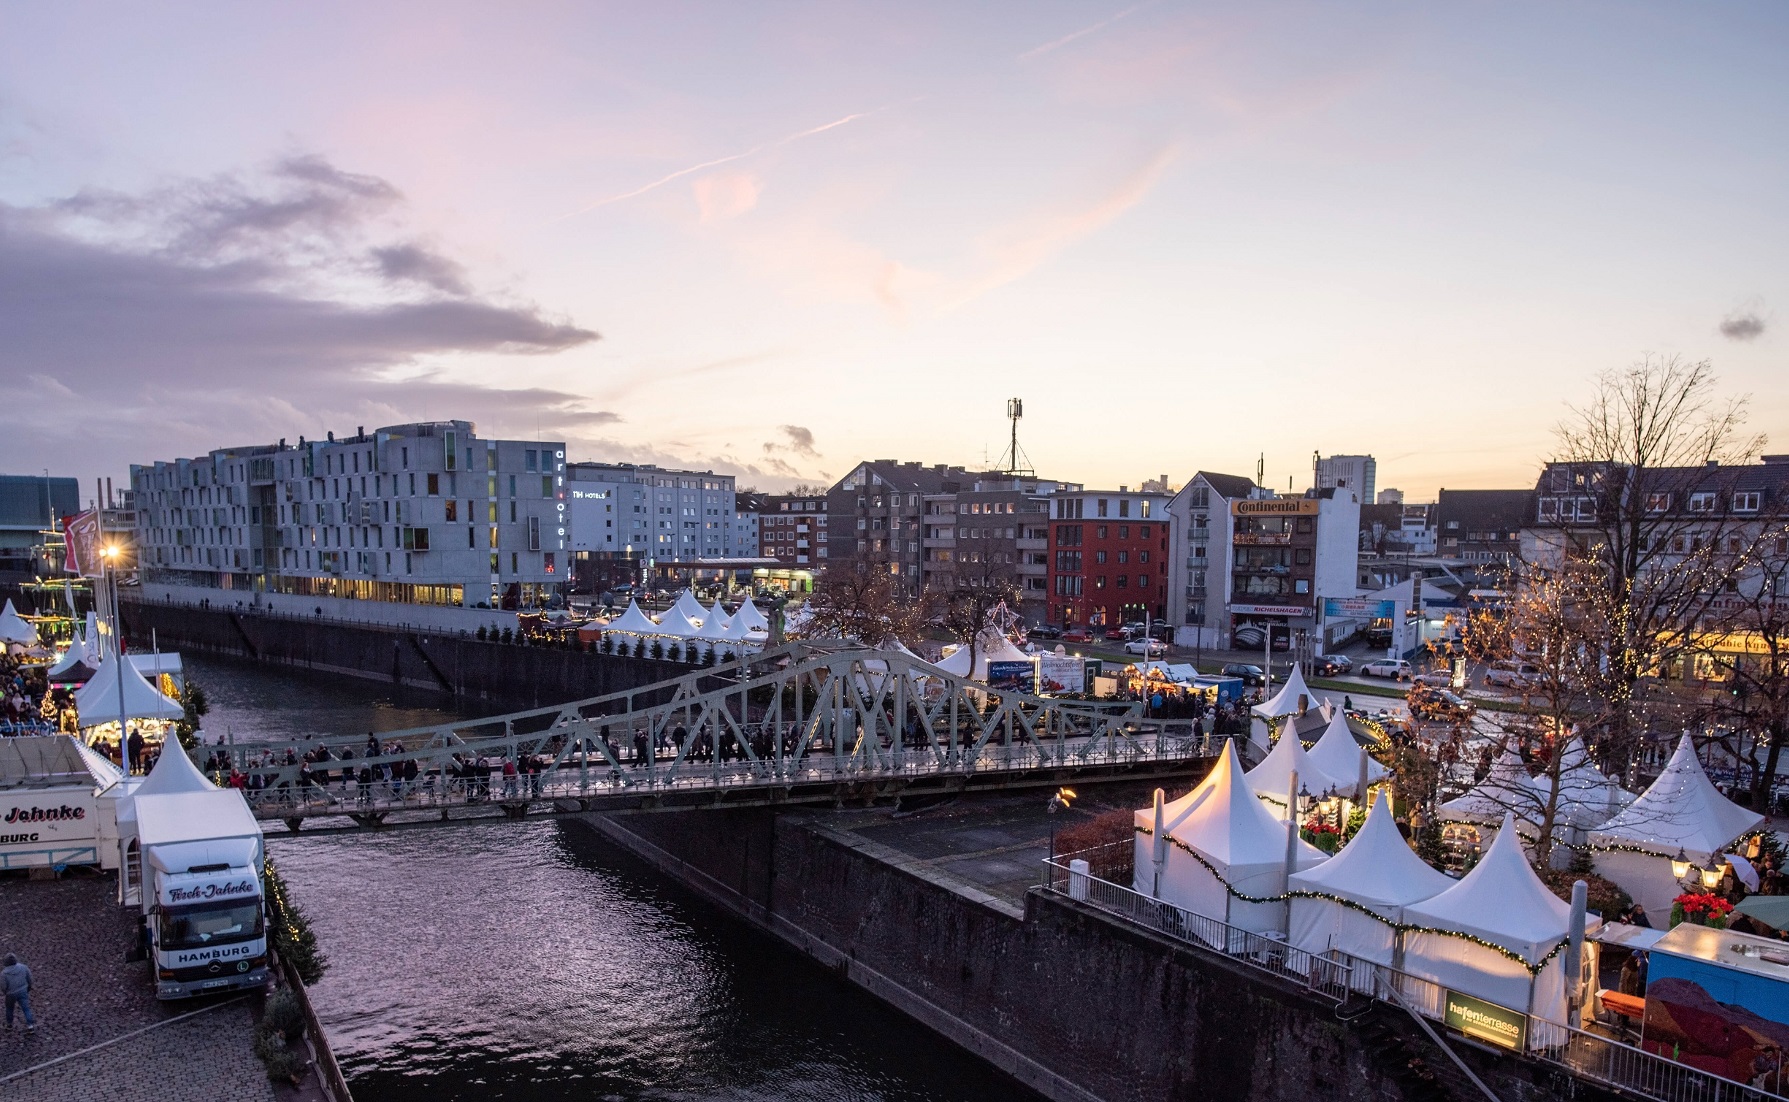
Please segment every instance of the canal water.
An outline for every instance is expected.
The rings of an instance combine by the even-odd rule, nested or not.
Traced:
[[[576,825],[538,821],[272,840],[270,854],[310,916],[331,967],[312,995],[359,1102],[611,1100],[936,1100],[940,1102],[1035,1102],[1037,1096],[811,962],[713,907]],[[188,657],[189,674],[210,697],[207,736],[290,738],[309,733],[363,741],[367,730],[383,731],[459,718],[448,698],[366,682]]]

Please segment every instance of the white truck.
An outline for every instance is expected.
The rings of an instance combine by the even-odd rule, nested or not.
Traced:
[[[177,748],[171,745],[131,797],[136,839],[126,852],[134,858],[147,942],[145,947],[154,971],[158,999],[176,999],[233,988],[260,986],[268,981],[267,919],[263,891],[264,843],[260,828],[238,790],[213,786]]]

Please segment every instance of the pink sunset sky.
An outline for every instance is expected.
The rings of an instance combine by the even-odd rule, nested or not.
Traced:
[[[569,439],[573,457],[710,466],[765,489],[837,478],[863,457],[983,464],[1005,447],[1004,399],[1024,397],[1023,445],[1041,474],[1105,486],[1208,469],[1249,474],[1264,451],[1268,485],[1306,484],[1312,452],[1376,454],[1380,483],[1428,499],[1437,488],[1528,485],[1568,401],[1585,398],[1594,375],[1652,353],[1712,360],[1728,392],[1753,396],[1751,427],[1789,451],[1783,304],[1789,301],[1788,9],[1778,4],[1037,4],[20,5],[0,12],[0,378],[8,391],[0,470],[124,478],[128,463],[397,421],[465,417],[500,435]]]

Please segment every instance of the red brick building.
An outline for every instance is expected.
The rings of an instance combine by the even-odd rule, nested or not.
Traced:
[[[1050,503],[1048,603],[1050,623],[1106,629],[1128,622],[1166,618],[1169,534],[1167,505],[1172,495],[1121,488],[1116,491],[1079,491],[1053,495]]]

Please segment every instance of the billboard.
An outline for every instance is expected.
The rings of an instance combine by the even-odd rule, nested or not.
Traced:
[[[1325,620],[1338,618],[1355,619],[1390,619],[1396,614],[1396,602],[1392,600],[1374,600],[1366,598],[1326,598],[1322,601]]]
[[[88,510],[64,518],[62,523],[66,546],[65,569],[67,573],[96,577],[101,576],[102,566],[100,547],[99,513],[95,510]]]
[[[1318,499],[1301,497],[1248,500],[1236,500],[1231,502],[1231,515],[1236,516],[1283,516],[1316,515],[1319,511]]]
[[[1035,664],[1029,660],[1024,661],[993,661],[988,663],[988,685],[991,690],[998,690],[1028,693],[1035,693]]]
[[[1079,657],[1050,654],[1040,655],[1038,663],[1039,691],[1046,694],[1079,694],[1086,692],[1086,662]]]
[[[1514,1050],[1521,1050],[1525,1038],[1527,1019],[1525,1013],[1507,1008],[1451,990],[1446,990],[1444,1021],[1446,1026],[1470,1037]]]

